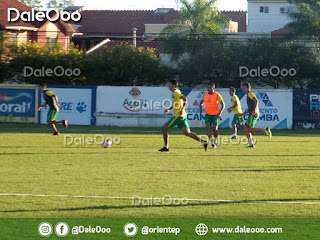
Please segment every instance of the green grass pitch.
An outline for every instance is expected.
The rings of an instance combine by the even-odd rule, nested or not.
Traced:
[[[170,153],[161,153],[156,150],[164,146],[160,129],[94,127],[72,126],[60,136],[53,136],[48,126],[42,125],[0,123],[0,193],[48,195],[69,195],[130,197],[135,196],[160,198],[167,195],[177,198],[234,200],[264,200],[285,201],[281,203],[229,202],[231,203],[190,201],[188,205],[178,206],[157,205],[135,206],[127,199],[108,199],[8,196],[0,196],[0,217],[51,217],[55,218],[72,217],[76,218],[113,217],[242,217],[320,217],[320,204],[291,204],[287,202],[320,203],[320,183],[319,179],[320,167],[320,131],[307,131],[281,130],[273,131],[274,137],[270,139],[263,135],[257,134],[257,144],[255,149],[247,149],[242,145],[223,144],[214,150],[210,148],[207,152],[195,141],[183,136],[178,129],[172,129],[170,137]],[[64,134],[69,134],[75,137],[92,137],[96,134],[101,134],[106,137],[121,137],[121,143],[106,150],[99,145],[64,146]],[[220,130],[222,136],[231,136],[231,129]],[[200,134],[205,134],[205,129],[191,129]]]

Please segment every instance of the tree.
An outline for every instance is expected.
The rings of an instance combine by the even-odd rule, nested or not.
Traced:
[[[186,86],[192,87],[205,84],[209,82],[213,82],[219,87],[239,86],[240,84],[236,78],[237,74],[238,62],[234,61],[234,57],[235,53],[233,52],[234,48],[230,48],[225,41],[218,41],[206,39],[201,39],[203,40],[199,40],[199,47],[198,51],[191,54],[187,57],[180,61],[179,70],[179,78],[181,83]]]
[[[256,39],[250,41],[237,50],[237,55],[232,57],[235,61],[239,62],[239,66],[244,66],[250,69],[270,69],[274,67],[284,71],[294,69],[297,73],[291,75],[286,73],[273,76],[270,74],[258,76],[253,78],[249,76],[241,80],[251,81],[261,86],[271,86],[275,88],[287,87],[290,88],[302,88],[307,87],[311,79],[319,79],[319,65],[316,60],[316,56],[312,50],[312,49],[306,47],[295,42],[287,41],[281,41],[270,39]]]
[[[0,31],[0,83],[4,81],[3,80],[7,77],[8,68],[7,70],[7,65],[6,63],[2,61],[2,56],[4,53],[5,46],[5,42],[4,31]]]
[[[25,67],[30,67],[34,70],[40,69],[43,67],[46,69],[54,69],[58,66],[62,66],[65,69],[69,69],[73,70],[77,68],[82,69],[82,65],[84,62],[84,54],[71,45],[67,53],[59,44],[57,44],[50,46],[40,47],[37,42],[18,45],[14,44],[9,45],[10,55],[11,59],[9,63],[10,72],[11,76],[15,76],[15,78],[21,82],[24,82],[32,84],[38,84],[45,81],[49,84],[74,85],[80,85],[85,84],[86,78],[81,74],[80,76],[74,75],[68,77],[66,73],[59,77],[52,74],[52,76],[42,76],[40,77],[34,74],[30,76],[24,76]],[[27,70],[25,74],[30,74]]]
[[[9,72],[11,76],[15,76],[18,82],[24,82],[32,84],[38,84],[44,81],[49,84],[72,85],[117,85],[115,86],[146,85],[150,86],[163,84],[174,76],[173,70],[161,64],[160,60],[155,53],[155,50],[150,48],[133,48],[132,46],[125,44],[106,48],[88,55],[71,46],[67,52],[58,44],[50,46],[41,47],[36,43],[29,43],[20,45],[15,44],[9,45],[10,51],[10,63],[6,63],[5,67],[11,68],[3,73]],[[65,70],[72,70],[79,69],[81,73],[74,75],[63,74],[58,77],[53,74],[44,76],[39,76],[39,69],[54,70],[57,66],[61,66]],[[33,75],[31,69],[36,70]]]
[[[42,8],[43,7],[41,1],[42,0],[20,0],[18,1],[32,8],[34,8],[38,10]]]
[[[228,26],[228,18],[219,12],[216,6],[216,0],[193,0],[191,3],[187,0],[180,0],[181,6],[179,13],[180,19],[166,28],[163,33],[174,33],[195,35],[204,34],[215,34],[220,33],[220,29]]]
[[[296,10],[288,14],[294,20],[287,25],[292,31],[294,35],[304,36],[308,36],[312,38],[316,38],[320,42],[320,0],[291,0],[290,2],[296,6]]]
[[[201,44],[198,40],[206,38],[214,39],[221,38],[219,34],[222,28],[227,28],[229,23],[229,19],[218,11],[216,4],[217,0],[194,0],[191,2],[187,0],[180,0],[181,6],[179,10],[179,19],[168,26],[164,29],[161,35],[166,41],[165,48],[168,53],[172,54],[175,59],[179,58],[180,55],[186,52],[191,53],[197,52],[200,47],[201,49]]]
[[[4,34],[5,32],[4,31],[0,31],[0,59],[4,51],[5,39]]]
[[[319,85],[320,67],[312,50],[296,43],[266,39],[255,39],[245,42],[231,41],[217,41],[201,40],[202,44],[202,48],[197,52],[191,55],[180,63],[179,74],[180,81],[187,86],[195,86],[204,84],[209,81],[215,82],[219,87],[240,86],[242,81],[248,81],[260,86],[271,86],[275,88],[287,87],[292,88],[306,88],[304,87],[315,88]],[[285,73],[274,76],[269,73],[265,76],[258,74],[255,76],[240,76],[240,67],[246,68],[254,73],[258,72],[258,69],[270,69],[275,66],[281,70],[285,69],[290,70],[294,69],[297,73],[293,76]]]
[[[132,85],[145,86],[153,86],[162,84],[174,76],[173,70],[170,68],[162,65],[159,58],[157,56],[154,49],[150,48],[134,48],[130,45],[124,43],[110,47],[106,47],[102,50],[86,56],[85,63],[83,67],[83,72],[87,77],[89,85],[107,85],[128,86]]]
[[[74,0],[49,0],[47,3],[47,8],[52,8],[60,10],[62,10],[67,7],[70,6],[74,6]]]

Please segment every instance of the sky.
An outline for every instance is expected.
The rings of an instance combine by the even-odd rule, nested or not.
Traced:
[[[84,6],[88,9],[114,10],[154,10],[158,8],[166,7],[171,8],[177,8],[176,0],[75,0],[75,5]],[[219,10],[235,10],[233,11],[242,10],[247,10],[247,0],[219,0],[218,6]],[[43,0],[44,5],[48,1]]]

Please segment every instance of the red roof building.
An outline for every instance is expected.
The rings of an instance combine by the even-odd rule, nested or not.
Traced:
[[[52,44],[57,43],[61,45],[64,49],[68,49],[73,34],[78,32],[68,23],[59,20],[53,23],[48,20],[41,22],[36,21],[32,22],[26,22],[19,20],[11,23],[8,19],[8,8],[14,8],[20,12],[29,12],[33,9],[25,5],[16,0],[0,0],[0,31],[5,32],[5,36],[12,42],[16,42],[17,44],[21,44],[29,42],[38,42],[40,46],[44,46],[48,44]],[[13,18],[17,15],[13,12],[11,17]]]
[[[82,16],[81,20],[73,25],[78,30],[84,34],[76,37],[73,40],[76,45],[79,45],[82,50],[86,50],[94,46],[106,38],[109,38],[113,41],[132,41],[133,35],[133,28],[137,28],[137,46],[147,46],[152,47],[155,45],[160,46],[161,44],[156,38],[166,25],[173,23],[179,19],[179,11],[168,8],[161,8],[156,10],[129,10],[125,11],[109,10],[86,10],[81,12]],[[236,22],[237,25],[236,32],[246,32],[246,27],[247,11],[222,11],[222,13],[229,17],[231,21]],[[153,40],[157,41],[157,44],[152,43]]]
[[[289,35],[292,34],[291,30],[289,28],[283,27],[285,28],[281,28],[277,30],[271,32],[271,37],[274,39],[280,39],[285,38]]]

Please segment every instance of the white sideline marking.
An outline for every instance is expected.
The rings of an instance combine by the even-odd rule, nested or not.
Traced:
[[[204,199],[191,199],[185,198],[180,200],[188,201],[207,202],[211,202],[232,203],[263,203],[284,204],[301,204],[316,205],[320,204],[320,202],[306,202],[288,201],[266,200],[226,200]],[[0,193],[0,196],[14,196],[35,197],[46,197],[67,198],[81,198],[102,199],[114,199],[129,200],[133,200],[136,198],[132,197],[123,197],[101,196],[88,196],[66,195],[55,195],[33,194],[22,194],[4,193]],[[146,200],[151,200],[160,199],[160,200],[163,198],[141,198],[139,199]]]
[[[117,131],[118,132],[122,132],[127,133],[125,132],[142,133],[161,133],[161,128],[159,128],[159,131],[153,130],[144,130],[126,129],[120,129],[116,130],[108,129],[89,129],[85,130],[78,128],[70,128],[63,133],[65,134],[69,132],[76,131],[81,131],[85,132],[82,134],[86,134],[92,132],[113,132]],[[16,130],[29,130],[31,129],[21,128],[11,128],[9,129]],[[41,131],[51,132],[53,130],[47,129],[41,129]],[[32,133],[43,133],[41,132],[29,132]],[[11,133],[9,132],[2,132],[5,133]]]

